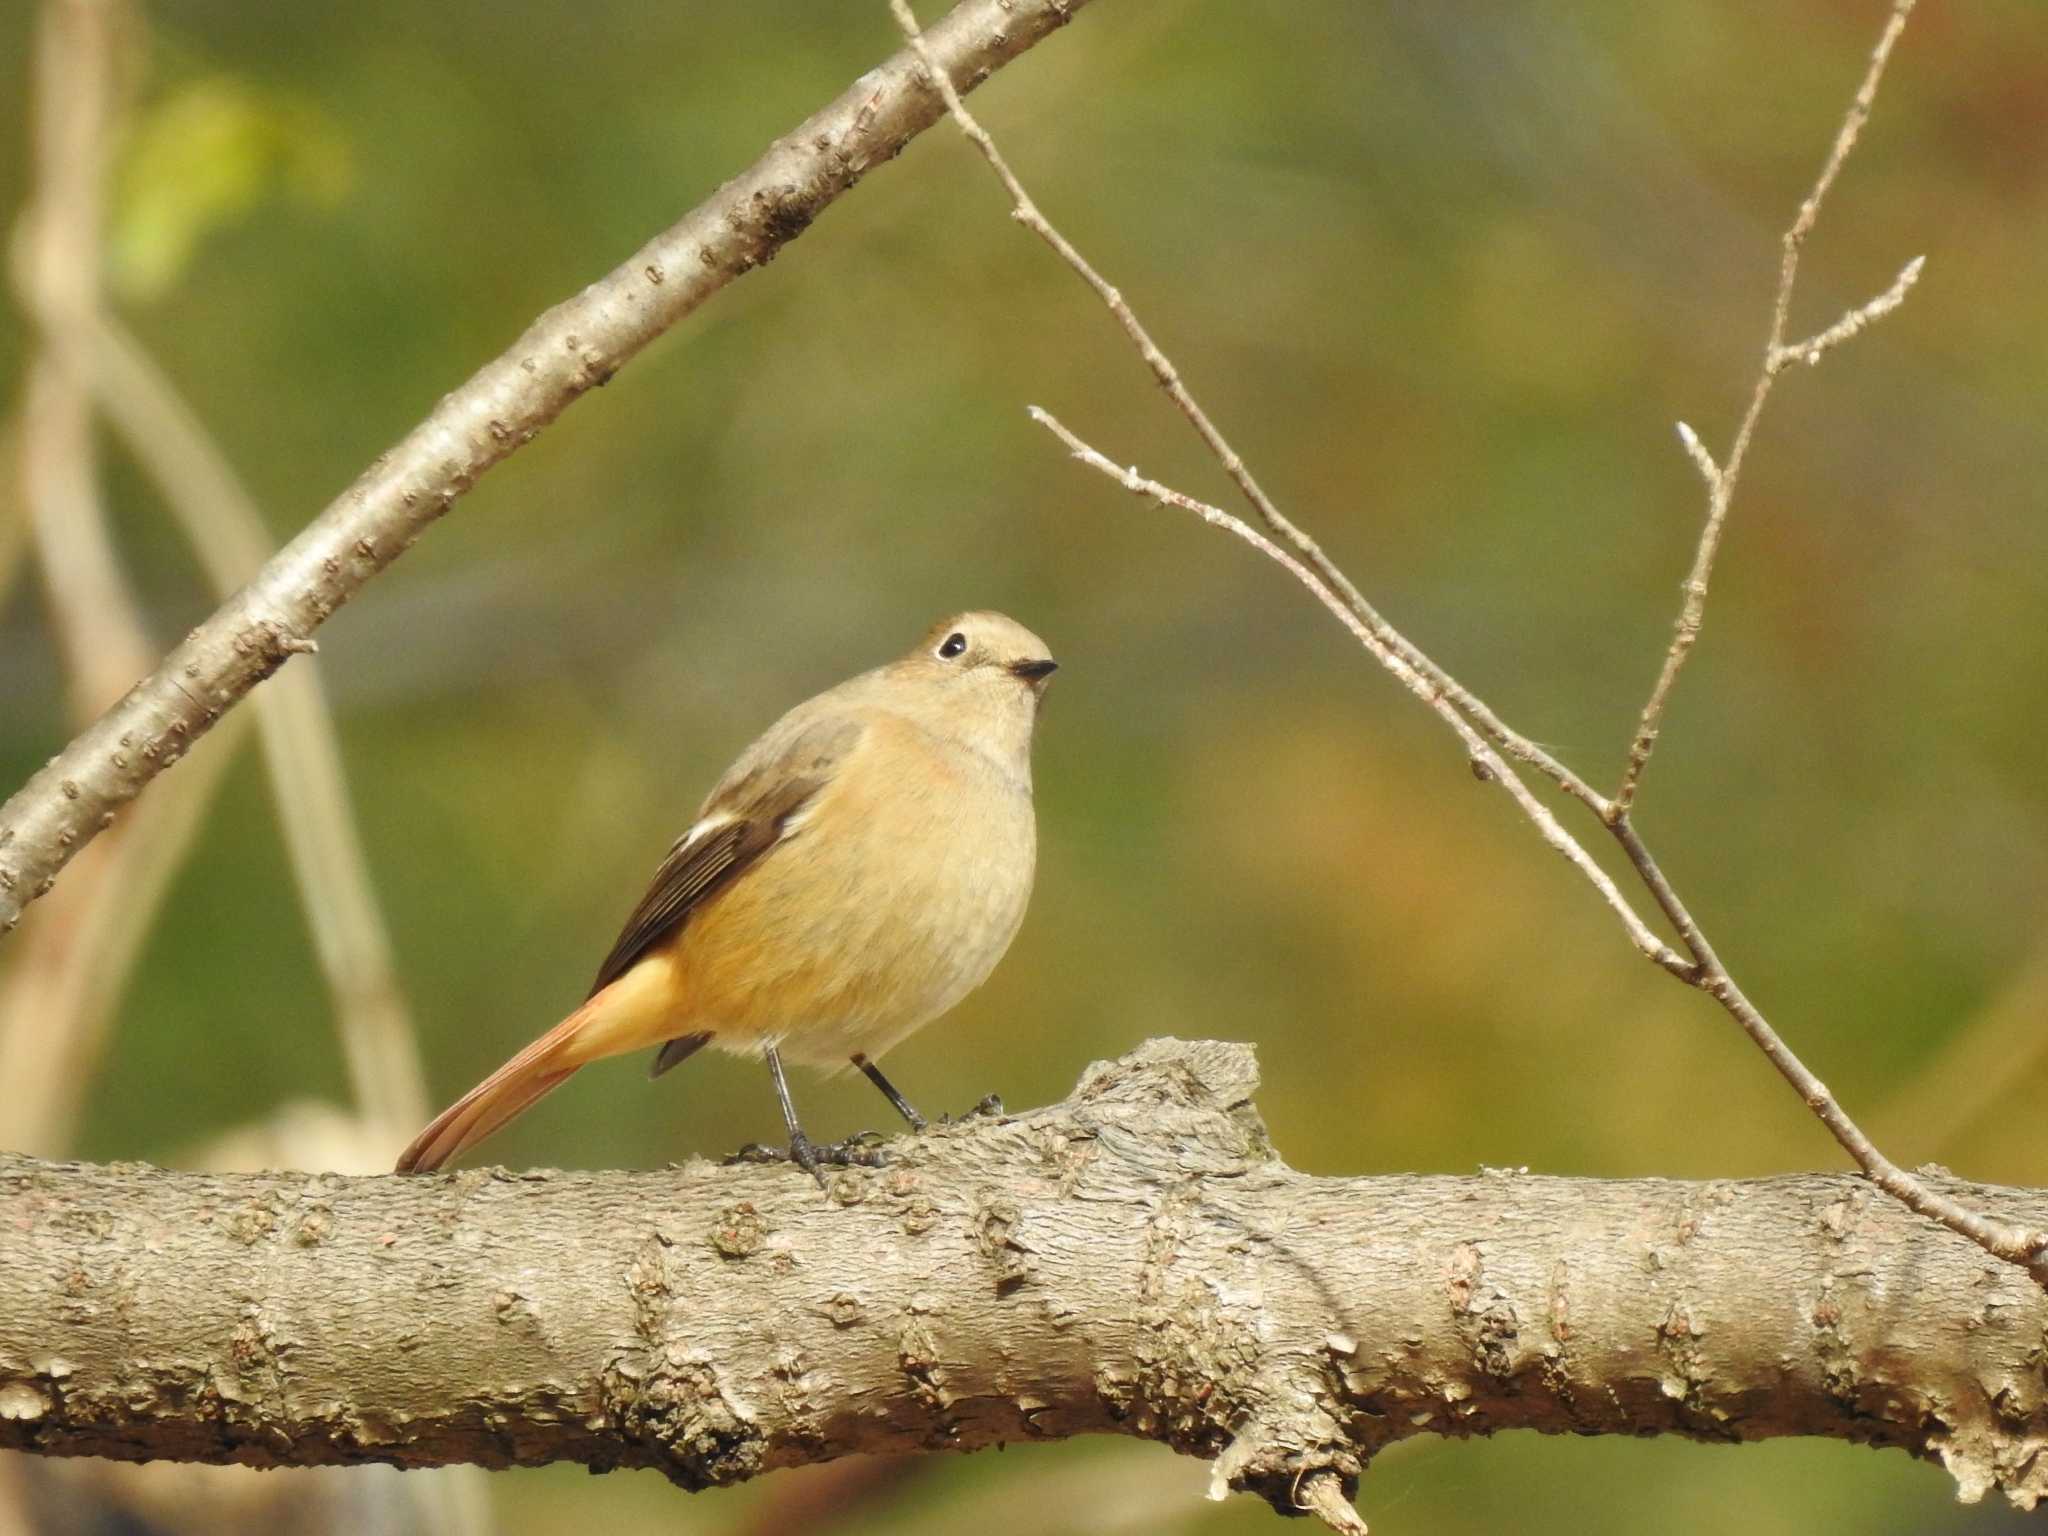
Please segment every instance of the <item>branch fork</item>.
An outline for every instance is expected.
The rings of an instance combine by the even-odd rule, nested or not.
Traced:
[[[1311,538],[1281,513],[1182,382],[1181,376],[1116,289],[1044,217],[988,134],[936,69],[930,75],[955,122],[985,159],[1011,198],[1014,216],[1032,230],[1099,296],[1171,400],[1224,469],[1271,537],[1219,509],[1116,463],[1036,405],[1030,417],[1057,437],[1072,456],[1134,494],[1186,511],[1241,538],[1286,570],[1349,630],[1369,654],[1458,736],[1478,779],[1503,785],[1546,844],[1565,857],[1615,914],[1636,950],[1675,978],[1709,995],[1725,1009],[1874,1183],[1908,1206],[2048,1284],[2048,1243],[2039,1229],[1985,1216],[1902,1169],[1883,1155],[1738,987],[1630,819],[1678,675],[1701,635],[1714,560],[1754,431],[1777,375],[1793,361],[1810,363],[1900,306],[1924,269],[1922,257],[1907,263],[1887,290],[1804,342],[1784,341],[1802,247],[1873,106],[1887,63],[1916,0],[1896,0],[1819,176],[1782,240],[1782,260],[1762,366],[1725,461],[1718,462],[1689,425],[1679,423],[1679,439],[1709,491],[1709,507],[1663,664],[1638,721],[1616,793],[1604,797],[1556,757],[1508,726],[1486,705],[1385,620]],[[1530,791],[1506,759],[1527,765],[1583,805],[1620,844],[1642,887],[1684,947],[1676,950],[1653,930],[1603,869]],[[905,0],[889,0],[899,25],[921,58],[925,47]]]

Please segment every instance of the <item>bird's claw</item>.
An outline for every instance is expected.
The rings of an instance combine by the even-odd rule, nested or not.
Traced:
[[[941,1123],[946,1125],[957,1124],[984,1118],[1003,1118],[1007,1113],[1000,1094],[990,1093],[958,1116],[948,1115],[943,1118]]]
[[[824,1167],[861,1167],[878,1168],[886,1164],[881,1133],[870,1130],[857,1133],[838,1142],[819,1145],[802,1136],[793,1139],[787,1147],[773,1147],[750,1142],[723,1159],[724,1165],[793,1163],[812,1175],[821,1188],[825,1186]]]
[[[813,1152],[818,1163],[836,1166],[881,1167],[887,1162],[883,1147],[885,1139],[878,1131],[866,1130],[847,1137],[840,1142],[814,1147]]]

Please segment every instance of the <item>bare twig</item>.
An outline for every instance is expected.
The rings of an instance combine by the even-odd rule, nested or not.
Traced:
[[[1726,458],[1718,472],[1708,477],[1709,505],[1693,562],[1682,589],[1683,602],[1657,679],[1641,712],[1621,782],[1611,802],[1610,816],[1625,816],[1633,804],[1659,734],[1662,717],[1677,678],[1700,634],[1711,575],[1732,500],[1760,416],[1778,375],[1793,362],[1816,363],[1824,352],[1899,306],[1921,271],[1924,257],[1909,262],[1889,289],[1810,340],[1788,346],[1785,340],[1802,247],[1815,225],[1821,206],[1866,123],[1889,58],[1917,0],[1894,0],[1893,8],[1819,176],[1783,237],[1780,272],[1760,368]],[[1693,453],[1696,437],[1686,444],[1698,464],[1705,449]]]
[[[1871,1181],[1911,1209],[1972,1240],[1996,1258],[2025,1267],[2048,1287],[2048,1231],[1987,1217],[1895,1165],[1854,1122],[1825,1085],[1786,1044],[1733,979],[1626,814],[1610,823],[1628,858],[1697,963],[1691,983],[1715,999],[1738,1023]]]
[[[166,659],[0,808],[0,932],[5,932],[107,820],[256,685],[300,651],[320,624],[398,556],[482,476],[726,284],[770,259],[831,204],[938,118],[941,108],[918,82],[917,61],[906,49],[856,80],[841,96],[775,143],[757,162],[610,273],[536,320],[510,349],[444,398],[433,412],[270,561],[259,576],[189,635]],[[931,32],[931,51],[961,84],[977,84],[1067,22],[1086,0],[962,0]]]
[[[955,122],[985,158],[1008,191],[1013,203],[1013,217],[1047,244],[1095,292],[1120,325],[1171,400],[1209,448],[1265,526],[1300,557],[1361,623],[1457,706],[1500,750],[1551,778],[1562,790],[1592,807],[1603,799],[1577,774],[1536,743],[1509,728],[1480,700],[1384,619],[1350,579],[1303,530],[1286,518],[1250,473],[1248,467],[1185,386],[1177,369],[1115,289],[1042,214],[983,128],[969,112],[945,74],[932,68],[925,41],[905,0],[889,0],[898,24],[926,67],[925,79],[935,84]]]
[[[1296,577],[1351,630],[1373,656],[1461,736],[1482,779],[1500,779],[1547,844],[1560,853],[1591,883],[1623,923],[1631,942],[1664,970],[1715,998],[1734,1018],[1869,1177],[1904,1204],[1970,1238],[1998,1258],[2028,1266],[2048,1279],[2042,1251],[2048,1248],[2048,1232],[1992,1220],[1935,1191],[1885,1158],[1814,1073],[1802,1063],[1735,983],[1627,816],[1607,822],[1646,888],[1683,940],[1691,960],[1658,941],[1608,876],[1456,712],[1405,661],[1389,652],[1300,562],[1230,514],[1114,464],[1041,409],[1032,406],[1032,416],[1061,439],[1075,457],[1136,494],[1187,511],[1242,538]]]
[[[1685,450],[1711,492],[1720,484],[1721,472],[1710,452],[1689,424],[1681,420],[1676,425],[1677,433]]]
[[[1690,980],[1691,963],[1655,935],[1608,876],[1436,684],[1393,648],[1308,566],[1241,519],[1145,477],[1134,468],[1120,468],[1074,434],[1047,411],[1033,405],[1030,416],[1061,440],[1076,459],[1111,477],[1132,493],[1191,513],[1241,539],[1288,571],[1318,599],[1397,680],[1459,736],[1481,781],[1502,783],[1547,845],[1567,859],[1598,892],[1616,914],[1636,949],[1662,967]]]
[[[1625,799],[1608,799],[1505,725],[1482,702],[1384,622],[1314,542],[1278,512],[1182,384],[1180,376],[1116,290],[1049,224],[964,103],[939,80],[949,111],[1007,188],[1018,220],[1039,235],[1102,299],[1159,380],[1278,541],[1269,540],[1229,514],[1115,464],[1035,406],[1032,417],[1057,435],[1075,456],[1137,494],[1186,510],[1244,539],[1286,568],[1347,626],[1374,657],[1460,736],[1481,779],[1500,781],[1549,846],[1564,855],[1616,914],[1635,947],[1673,976],[1709,994],[1731,1015],[1871,1180],[1900,1201],[2048,1283],[2048,1232],[1990,1219],[1907,1173],[1885,1158],[1736,985],[1630,820]],[[1708,485],[1715,506],[1692,587],[1702,604],[1713,549],[1771,375],[1803,352],[1782,345],[1798,250],[1871,105],[1886,60],[1914,0],[1898,0],[1824,172],[1786,237],[1785,256],[1764,378],[1725,465],[1717,465],[1690,428],[1680,425],[1681,440]],[[1479,737],[1544,773],[1598,817],[1620,844],[1642,884],[1685,945],[1683,956],[1655,935],[1607,875]],[[1887,292],[1826,334],[1821,351],[1896,305],[1918,273],[1916,261]],[[890,0],[898,22],[917,48],[916,27],[903,0]],[[1641,764],[1634,762],[1623,787],[1632,795]],[[1669,680],[1651,700],[1661,712]],[[1646,729],[1654,740],[1655,712],[1646,712]]]
[[[1920,255],[1908,262],[1885,291],[1847,313],[1826,329],[1805,340],[1780,346],[1771,355],[1770,367],[1774,373],[1794,364],[1816,365],[1827,351],[1858,334],[1874,321],[1890,314],[1900,306],[1924,269],[1925,257]]]

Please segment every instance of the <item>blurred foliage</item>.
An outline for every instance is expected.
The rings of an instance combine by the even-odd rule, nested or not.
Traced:
[[[1269,566],[1071,466],[1022,412],[1041,402],[1114,455],[1206,495],[1227,490],[1088,294],[1010,221],[982,165],[939,130],[498,471],[321,636],[359,807],[439,1091],[458,1092],[573,1003],[647,873],[727,759],[786,704],[896,651],[939,611],[999,605],[1049,637],[1064,662],[1039,749],[1043,868],[1032,918],[990,985],[890,1060],[895,1079],[931,1108],[1059,1097],[1088,1062],[1161,1032],[1256,1039],[1278,1147],[1318,1172],[1526,1165],[1575,1174],[1746,1175],[1843,1161],[1726,1018],[1637,959],[1602,908],[1333,624]],[[1817,168],[1882,18],[1879,0],[1558,8],[1103,0],[976,98],[1040,201],[1137,305],[1271,489],[1391,615],[1518,725],[1610,781],[1668,630],[1703,499],[1670,427],[1682,415],[1720,450],[1752,376],[1782,228]],[[2041,371],[2048,352],[2048,57],[2035,0],[1927,0],[1811,249],[1794,328],[1815,330],[1925,251],[1929,272],[1905,310],[1778,393],[1745,480],[1699,650],[1647,783],[1640,821],[1738,976],[1894,1157],[2014,1182],[2046,1182],[2048,907],[2048,500],[2041,473]],[[157,0],[120,175],[112,269],[152,303],[134,318],[288,535],[531,316],[610,266],[895,45],[883,5],[362,0],[330,7]],[[240,764],[137,978],[81,1151],[151,1159],[343,1079],[260,776]],[[1940,1471],[1856,1448],[1557,1441],[1404,1445],[1370,1473],[1364,1499],[1377,1531],[1990,1531],[2015,1517],[1956,1507]],[[1266,1530],[1261,1507],[1200,1503],[1201,1469],[1149,1446],[1070,1445],[919,1466],[836,1530]],[[590,1070],[492,1145],[503,1160],[643,1164],[734,1147],[776,1124],[757,1068],[711,1057],[651,1087],[632,1062]],[[505,1529],[728,1530],[771,1519],[786,1479],[686,1500],[658,1481],[554,1470],[497,1480]],[[62,741],[61,688],[33,582],[0,601],[0,776],[15,784]],[[145,484],[116,459],[108,492],[126,551],[166,642],[211,606]],[[1913,1096],[1995,1019],[2013,1020],[1970,1102]],[[868,1087],[838,1079],[799,1090],[818,1134],[883,1120]],[[0,102],[21,102],[32,6],[0,7]],[[0,204],[25,196],[23,119],[0,111]],[[19,377],[25,327],[3,316],[0,377]]]
[[[182,276],[203,237],[216,226],[251,213],[266,196],[279,193],[317,209],[333,210],[350,191],[352,176],[346,141],[318,109],[275,93],[259,91],[230,76],[210,74],[168,89],[135,126],[118,174],[109,264],[118,292],[137,301],[159,297]]]

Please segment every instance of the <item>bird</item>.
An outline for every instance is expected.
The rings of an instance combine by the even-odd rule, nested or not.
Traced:
[[[967,611],[938,621],[909,652],[792,707],[736,759],[663,860],[602,963],[584,1003],[433,1119],[397,1159],[398,1173],[432,1173],[505,1125],[590,1062],[652,1046],[651,1075],[657,1078],[708,1045],[765,1060],[788,1136],[789,1159],[823,1184],[818,1162],[829,1155],[802,1132],[783,1061],[862,1071],[916,1132],[928,1123],[875,1064],[891,1047],[952,1008],[989,977],[1021,926],[1034,880],[1037,842],[1030,753],[1041,702],[1057,664],[1040,637],[997,611]]]

